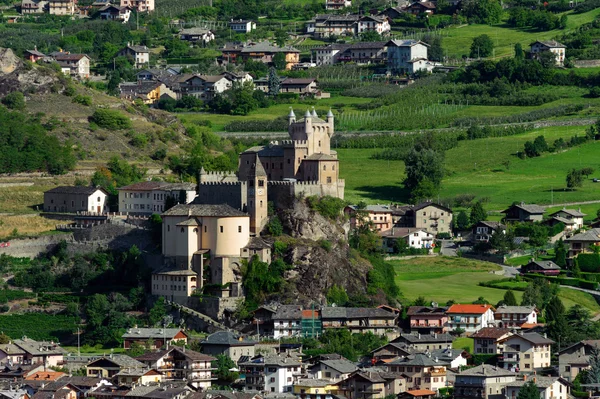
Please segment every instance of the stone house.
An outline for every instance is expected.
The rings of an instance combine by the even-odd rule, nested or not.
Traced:
[[[493,325],[494,319],[494,313],[491,305],[475,304],[456,304],[451,306],[447,311],[448,319],[447,325],[449,330],[461,329],[468,333],[473,333],[483,328]]]
[[[90,66],[91,58],[84,54],[73,54],[66,52],[56,52],[49,55],[60,65],[62,73],[82,79],[89,78],[90,74]]]
[[[40,60],[47,58],[47,56],[41,52],[37,51],[37,48],[33,50],[25,50],[24,53],[24,59],[34,63]]]
[[[175,346],[166,349],[154,352],[149,352],[135,359],[140,362],[146,367],[160,371],[163,375],[162,377],[164,381],[185,381],[197,389],[203,390],[210,389],[212,382],[215,378],[212,373],[215,369],[212,367],[212,363],[217,358],[182,347]]]
[[[60,186],[44,192],[44,203],[43,210],[46,212],[66,212],[70,213],[85,212],[102,213],[108,211],[107,199],[108,194],[103,188],[88,186]]]
[[[202,284],[198,280],[198,273],[193,270],[189,269],[174,270],[169,267],[165,267],[152,273],[151,279],[152,283],[152,294],[166,298],[171,301],[182,304],[187,304],[190,296],[198,289],[202,287],[197,284]]]
[[[120,98],[135,102],[136,100],[140,100],[147,105],[152,105],[157,103],[162,98],[166,96],[176,100],[177,95],[172,91],[163,83],[158,81],[144,80],[140,80],[136,82],[124,82],[119,84]]]
[[[493,234],[498,233],[496,232],[505,233],[506,231],[506,226],[499,222],[495,221],[481,221],[476,224],[473,227],[472,233],[474,242],[489,242]]]
[[[370,354],[370,358],[375,360],[376,364],[392,360],[402,356],[407,356],[417,352],[406,343],[404,342],[391,342],[387,344],[373,350]]]
[[[366,219],[371,222],[374,228],[377,232],[381,232],[389,230],[392,228],[392,216],[390,207],[386,205],[367,205],[364,209],[360,209],[355,205],[349,205],[344,209],[344,213],[349,216],[350,226],[352,229],[356,229],[361,221],[357,220],[357,213],[360,212],[364,213]]]
[[[513,334],[499,341],[503,345],[502,352],[499,361],[503,368],[521,372],[532,372],[550,366],[551,358],[551,345],[556,342],[540,334],[534,332],[530,333],[523,333],[519,332],[518,334]]]
[[[419,229],[423,229],[436,235],[439,233],[446,233],[451,234],[452,219],[453,217],[452,210],[442,205],[431,202],[425,202],[411,207],[405,211],[404,216],[401,216],[396,224],[399,227],[415,227]]]
[[[411,74],[420,69],[427,69],[427,67],[420,64],[415,65],[412,61],[419,60],[428,60],[428,49],[429,45],[421,41],[411,40],[391,40],[386,44],[387,50],[387,66],[390,71],[394,73],[407,73]]]
[[[135,68],[142,68],[147,67],[150,61],[150,51],[147,46],[143,45],[136,45],[128,44],[125,48],[121,49],[117,54],[118,56],[122,56],[130,58],[134,61],[133,64]]]
[[[474,341],[474,354],[502,354],[503,345],[500,343],[504,338],[508,338],[511,334],[511,330],[507,328],[485,327],[470,336]]]
[[[254,21],[241,19],[237,20],[232,19],[229,23],[229,25],[230,29],[238,33],[248,33],[256,29],[256,24]]]
[[[258,335],[273,335],[274,331],[274,322],[273,318],[277,310],[274,306],[264,305],[254,311],[253,314],[252,324],[256,326],[256,330]]]
[[[545,210],[543,207],[533,204],[526,204],[522,202],[519,204],[512,205],[512,206],[501,212],[505,214],[504,220],[508,223],[511,222],[540,222],[542,221]]]
[[[256,342],[236,335],[229,331],[219,331],[208,336],[207,338],[200,342],[203,353],[214,356],[224,354],[237,363],[241,356],[246,356],[251,358],[255,356],[255,352]]]
[[[417,354],[397,359],[388,363],[387,366],[389,371],[401,374],[406,378],[406,389],[426,389],[438,392],[439,388],[447,387],[447,373],[446,369],[449,364],[442,361],[429,353],[417,353]]]
[[[356,364],[340,356],[340,359],[321,359],[307,369],[308,375],[312,378],[321,380],[325,380],[332,383],[336,383],[347,378],[351,373],[355,372],[358,368]]]
[[[160,348],[168,344],[173,344],[182,342],[186,345],[189,337],[184,331],[178,328],[139,328],[135,327],[130,329],[122,335],[124,349],[130,349],[134,342],[143,346],[150,345],[150,349],[155,349]]]
[[[496,323],[499,327],[510,328],[521,328],[524,326],[529,327],[537,324],[537,309],[533,306],[512,306],[502,305],[495,309],[495,317]]]
[[[532,57],[535,58],[541,53],[545,52],[549,52],[555,55],[556,65],[561,66],[564,64],[566,50],[566,46],[554,40],[550,40],[546,41],[537,41],[531,44],[530,52]]]
[[[559,376],[567,381],[571,382],[576,378],[580,371],[585,370],[590,368],[590,354],[593,349],[600,347],[600,340],[583,340],[562,350],[558,354],[559,371]]]
[[[118,188],[118,211],[124,213],[132,213],[149,214],[163,212],[170,198],[174,203],[187,204],[191,202],[196,196],[196,186],[191,183],[173,183],[149,181],[145,181],[132,184]]]
[[[379,308],[357,308],[335,307],[323,307],[321,311],[322,325],[323,329],[334,328],[343,328],[347,329],[352,333],[362,333],[371,332],[376,335],[382,335],[395,328],[396,322],[398,315]]]
[[[421,334],[440,333],[446,332],[446,324],[448,320],[446,313],[447,307],[414,306],[410,306],[407,311],[411,332],[416,331]]]
[[[359,370],[353,373],[347,378],[338,383],[338,393],[349,399],[381,399],[389,395],[397,395],[406,389],[406,381],[402,374],[376,371],[371,371],[367,370]]]
[[[523,375],[523,380],[518,380],[507,384],[506,389],[506,399],[516,399],[518,396],[521,388],[531,380],[538,388],[540,393],[540,399],[566,399],[570,397],[570,384],[561,378],[538,376],[537,375],[531,376]]]
[[[508,370],[495,366],[484,364],[460,372],[455,375],[454,390],[454,398],[461,399],[505,399],[505,389],[508,384],[515,382],[518,374]]]
[[[85,366],[87,376],[90,377],[112,379],[117,374],[123,370],[133,368],[142,369],[146,368],[145,364],[140,362],[129,356],[118,354],[112,354],[94,360]]]

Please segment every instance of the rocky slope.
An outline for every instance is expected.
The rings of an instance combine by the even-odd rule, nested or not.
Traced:
[[[365,294],[367,285],[367,274],[372,268],[371,264],[350,248],[346,240],[347,226],[345,221],[333,222],[312,210],[302,200],[297,200],[287,209],[278,212],[286,233],[292,237],[285,259],[286,263],[293,265],[293,270],[289,271],[286,277],[287,285],[285,290],[278,299],[283,303],[301,303],[309,306],[311,302],[325,303],[325,298],[328,291],[334,284],[345,288],[349,295]],[[327,244],[323,243],[328,242],[331,248]]]

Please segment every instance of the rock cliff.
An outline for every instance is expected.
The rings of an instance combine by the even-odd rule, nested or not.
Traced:
[[[313,301],[324,303],[328,290],[335,284],[344,288],[350,296],[355,295],[366,294],[367,282],[367,274],[372,268],[371,264],[350,248],[346,239],[347,229],[346,222],[342,220],[333,221],[322,216],[308,207],[304,201],[296,200],[288,209],[280,210],[278,215],[282,222],[285,233],[291,237],[285,257],[286,263],[291,264],[293,268],[286,277],[287,285],[285,291],[277,298],[283,303],[300,303],[308,305]]]
[[[11,49],[4,48],[0,48],[0,97],[14,91],[20,91],[26,94],[46,93],[52,90],[61,92],[64,88],[64,84],[56,72],[52,70],[50,66],[46,65],[39,67],[33,67],[29,66],[16,56]]]

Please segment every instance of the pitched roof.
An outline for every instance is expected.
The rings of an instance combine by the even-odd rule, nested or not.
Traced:
[[[343,374],[350,373],[356,371],[358,368],[356,364],[344,358],[340,358],[342,359],[321,360],[320,363]]]
[[[99,190],[107,194],[107,193],[104,189],[100,187],[88,186],[59,186],[52,189],[46,191],[45,193],[58,194],[82,195],[90,195],[94,193]]]
[[[241,337],[236,335],[229,331],[219,331],[208,336],[205,340],[201,341],[201,345],[217,345],[240,346],[252,346],[256,345],[256,342],[251,340],[245,340]]]
[[[271,317],[275,320],[300,320],[302,316],[302,307],[299,305],[280,305],[277,309],[275,314]]]
[[[554,341],[538,333],[534,332],[527,333],[520,334],[514,334],[503,340],[505,341],[509,341],[516,338],[521,338],[530,342],[534,344],[540,345],[549,344],[554,344]]]
[[[562,223],[566,225],[572,225],[576,223],[574,220],[563,218],[565,217],[557,216],[553,216],[552,219]]]
[[[566,48],[566,46],[554,40],[549,40],[545,41],[537,41],[532,44],[533,45],[537,43],[539,43],[549,48]]]
[[[193,204],[180,204],[173,207],[163,213],[162,216],[185,216],[208,217],[235,217],[248,216],[247,214],[228,205],[224,204],[220,205],[206,204]]]
[[[447,308],[445,307],[438,307],[418,306],[410,306],[407,310],[407,316],[426,315],[445,315]]]
[[[129,356],[120,354],[110,354],[112,355],[104,356],[94,360],[88,364],[88,366],[94,363],[104,359],[116,364],[120,367],[127,367],[142,368],[146,366],[137,360]]]
[[[192,183],[173,183],[158,181],[143,181],[139,182],[117,188],[119,190],[142,191],[161,190],[186,190],[191,191],[196,189],[196,185]]]
[[[241,52],[244,53],[258,52],[271,53],[290,52],[299,53],[300,51],[290,46],[279,47],[272,44],[266,41],[264,41],[259,43],[242,48]]]
[[[78,61],[81,59],[85,57],[90,58],[85,54],[72,54],[62,53],[58,52],[60,53],[52,53],[52,56],[55,60],[60,61]]]
[[[531,264],[536,266],[537,267],[542,270],[561,270],[561,269],[558,265],[553,262],[549,260],[532,260],[525,266],[531,265]]]
[[[483,314],[493,307],[488,304],[454,304],[448,309],[447,314]]]
[[[382,309],[376,308],[358,308],[336,307],[325,307],[321,309],[322,319],[337,318],[346,318],[350,319],[355,318],[378,318],[393,319],[398,317],[392,313]]]
[[[25,337],[22,339],[16,339],[12,341],[14,345],[19,347],[28,353],[32,355],[63,355],[67,353],[66,351],[57,344],[53,342],[43,341],[37,341],[30,338]]]
[[[416,334],[412,333],[410,334],[402,334],[392,342],[406,341],[412,344],[424,343],[433,342],[451,342],[455,339],[451,334],[447,333],[437,334]]]
[[[464,370],[457,374],[456,373],[456,378],[463,376],[486,377],[512,376],[517,376],[518,374],[514,372],[499,367],[486,364],[484,364],[468,369]]]
[[[160,339],[164,338],[169,340],[173,339],[176,335],[183,331],[178,328],[132,328],[122,335],[122,338],[147,339],[155,338]]]
[[[202,35],[211,32],[209,29],[201,28],[193,27],[195,28],[189,28],[180,30],[178,34],[185,35]]]
[[[579,210],[569,209],[564,208],[562,209],[557,211],[549,215],[552,216],[561,213],[565,213],[574,217],[583,217],[587,215]]]
[[[387,205],[367,205],[364,209],[365,211],[372,212],[376,212],[391,213],[391,208]],[[354,205],[348,205],[348,207],[356,211],[357,207],[358,206]]]
[[[442,205],[432,202],[427,201],[429,202],[425,202],[415,205],[412,209],[412,210],[417,211],[427,207],[430,206],[436,207],[446,211],[450,213],[452,213],[451,209]]]
[[[501,223],[497,221],[480,221],[477,225],[481,224],[488,227],[493,230],[501,229],[505,229],[507,227]]]
[[[529,314],[534,311],[536,310],[535,306],[513,306],[501,305],[500,307],[496,308],[495,313],[498,314],[510,313],[519,314]]]
[[[560,378],[556,377],[535,376],[535,384],[540,390],[545,389],[549,387],[556,382],[560,380]],[[523,387],[526,383],[531,382],[532,378],[531,380],[518,380],[511,382],[507,383],[507,387]]]
[[[418,353],[405,357],[401,357],[390,362],[389,365],[396,365],[415,366],[430,367],[446,365],[449,363],[444,360],[437,359],[430,354]]]
[[[397,47],[411,47],[416,45],[419,44],[429,47],[429,44],[426,43],[421,41],[415,40],[400,40],[394,39],[396,40],[391,40],[386,43],[386,46],[390,47],[390,44]]]
[[[497,339],[509,333],[510,333],[510,329],[506,328],[485,327],[481,329],[472,335],[471,334],[471,338]]]
[[[528,204],[522,203],[520,204],[516,204],[512,206],[501,212],[502,213],[506,213],[511,209],[514,207],[519,208],[530,214],[544,214],[545,212],[545,208],[541,206],[534,204]]]
[[[565,239],[566,242],[573,241],[599,242],[600,240],[600,228],[593,228],[575,235],[569,238]]]
[[[274,144],[270,144],[265,146],[255,146],[247,149],[242,153],[257,153],[261,157],[282,157],[284,154],[284,150],[282,146]]]

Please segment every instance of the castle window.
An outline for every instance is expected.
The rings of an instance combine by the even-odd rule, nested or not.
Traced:
[[[332,183],[332,181],[331,177],[327,177],[327,183]]]
[[[241,233],[242,231],[242,226],[238,226],[238,233]]]
[[[264,180],[259,180],[258,182],[258,186],[260,187],[264,187]]]
[[[167,225],[167,231],[170,232],[170,225]]]
[[[323,170],[326,171],[326,165],[323,165]]]
[[[318,146],[321,146],[321,141],[318,141]]]
[[[261,199],[260,204],[261,209],[263,206],[263,202]]]
[[[302,161],[300,160],[302,159],[298,158],[298,164]]]
[[[291,164],[291,159],[288,158],[287,161],[288,164]]]
[[[224,227],[222,226],[220,226],[220,233],[223,233],[224,231]]]
[[[204,226],[204,232],[207,233],[207,226]]]
[[[275,168],[275,164],[273,162],[271,165],[272,170],[273,169]]]
[[[335,170],[335,165],[332,165],[332,170]]]
[[[184,234],[185,230],[182,226],[181,231],[182,234],[183,232]]]

